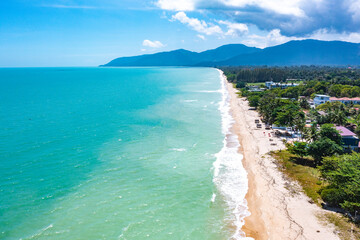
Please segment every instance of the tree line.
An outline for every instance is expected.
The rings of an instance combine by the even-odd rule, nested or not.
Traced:
[[[335,67],[321,66],[302,66],[280,67],[268,67],[264,66],[260,67],[250,66],[240,66],[238,67],[222,67],[221,70],[227,75],[230,82],[237,83],[241,82],[248,83],[272,81],[277,82],[283,82],[289,79],[296,79],[308,81],[309,80],[317,80],[329,82],[333,84],[343,84],[347,85],[360,86],[360,69],[356,68]]]

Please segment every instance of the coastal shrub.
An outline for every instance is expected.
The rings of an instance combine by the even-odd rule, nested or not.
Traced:
[[[285,173],[289,177],[299,182],[307,196],[309,196],[317,204],[321,198],[320,193],[321,187],[318,183],[320,174],[318,169],[308,165],[299,164],[299,163],[290,152],[286,150],[274,152],[270,154],[276,159],[279,165],[279,169]]]
[[[306,142],[299,142],[297,141],[292,144],[287,144],[288,151],[293,154],[297,155],[301,157],[308,155],[308,151],[307,144]]]
[[[283,106],[282,106],[275,110],[277,113],[275,119],[275,123],[280,126],[287,126],[291,127],[295,125],[295,122],[299,123],[301,122],[305,123],[305,117],[304,113],[299,109],[301,109],[298,103],[296,102],[292,102]]]
[[[315,161],[315,164],[318,165],[323,161],[321,161],[324,157],[328,156],[331,156],[337,154],[342,154],[344,149],[335,142],[328,138],[323,138],[312,142],[309,146],[308,151],[309,155],[313,157]]]
[[[335,189],[328,193],[324,192],[325,198],[329,199],[338,205],[350,212],[353,213],[356,211],[360,211],[360,154],[353,152],[352,154],[348,154],[337,156],[327,157],[323,159],[323,165],[319,167],[321,174],[322,178],[329,183],[330,187],[328,188]],[[337,198],[328,196],[331,193],[337,193]],[[343,197],[340,195],[343,194]]]
[[[242,88],[240,89],[241,95],[242,97],[246,97],[250,95],[250,93],[246,88]]]
[[[339,204],[343,202],[344,200],[345,195],[343,191],[339,189],[333,188],[329,188],[331,189],[323,189],[321,192],[321,198],[331,206],[337,207],[341,206]]]
[[[240,81],[242,82],[237,82],[236,84],[236,88],[241,89],[241,88],[245,88],[246,84],[247,83]]]
[[[321,126],[319,134],[320,138],[327,138],[335,142],[336,144],[341,145],[342,141],[342,139],[340,133],[334,128],[333,124],[325,124]]]
[[[257,108],[259,104],[259,101],[261,97],[258,95],[252,95],[248,97],[249,105],[250,107],[254,107]]]
[[[344,201],[344,203],[340,204],[342,208],[343,208],[352,213],[359,212],[360,212],[360,203],[347,201]]]

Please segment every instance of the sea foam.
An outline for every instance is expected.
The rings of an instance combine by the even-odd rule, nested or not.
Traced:
[[[241,229],[244,224],[244,218],[250,215],[245,197],[248,190],[248,184],[247,173],[242,164],[242,160],[243,156],[237,151],[240,145],[237,137],[231,130],[234,120],[230,112],[230,96],[227,90],[226,83],[226,78],[222,71],[218,70],[220,74],[221,82],[221,89],[222,99],[219,105],[219,109],[222,117],[222,132],[225,137],[223,141],[223,147],[220,152],[216,154],[216,160],[213,164],[214,168],[214,178],[213,180],[218,190],[225,200],[230,213],[227,220],[231,222],[236,228],[235,232],[232,237],[232,239],[252,239],[245,236],[245,234]]]

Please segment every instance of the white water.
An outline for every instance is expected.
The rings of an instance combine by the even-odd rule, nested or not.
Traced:
[[[219,110],[221,111],[222,121],[222,131],[225,136],[223,143],[223,147],[220,152],[216,154],[216,160],[213,164],[214,168],[214,177],[213,181],[226,202],[229,212],[231,212],[229,219],[226,219],[234,225],[236,229],[231,239],[246,239],[251,239],[253,238],[246,237],[244,232],[241,229],[244,224],[244,218],[250,215],[245,197],[248,190],[248,184],[247,173],[242,164],[242,160],[243,156],[237,151],[240,145],[236,134],[232,133],[231,129],[234,122],[234,120],[230,112],[230,96],[227,90],[226,84],[227,80],[223,72],[219,70],[221,81],[221,87],[222,99],[220,103]]]

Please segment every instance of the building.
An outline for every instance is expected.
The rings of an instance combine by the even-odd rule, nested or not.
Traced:
[[[264,88],[261,88],[257,85],[252,85],[248,87],[250,92],[261,92],[265,90]]]
[[[360,104],[360,99],[359,97],[353,98],[346,98],[348,97],[341,98],[331,97],[327,95],[323,95],[317,94],[314,99],[313,101],[315,105],[316,106],[317,106],[326,102],[340,102],[346,105],[351,103],[356,104]]]
[[[316,106],[317,106],[326,102],[330,101],[330,96],[326,95],[324,95],[316,94],[314,99],[313,100],[313,101],[315,105]]]
[[[298,86],[300,84],[292,83],[276,83],[272,81],[267,81],[269,82],[265,82],[265,86],[269,89],[276,88],[286,89],[285,88]]]
[[[345,152],[349,152],[353,151],[358,152],[359,150],[359,138],[356,136],[357,135],[343,126],[336,126],[336,128],[339,132],[342,138],[342,145]]]
[[[351,103],[356,104],[360,104],[360,99],[359,97],[353,98],[346,98],[348,97],[341,98],[331,97],[330,100],[330,102],[340,102],[344,104],[347,104]]]

